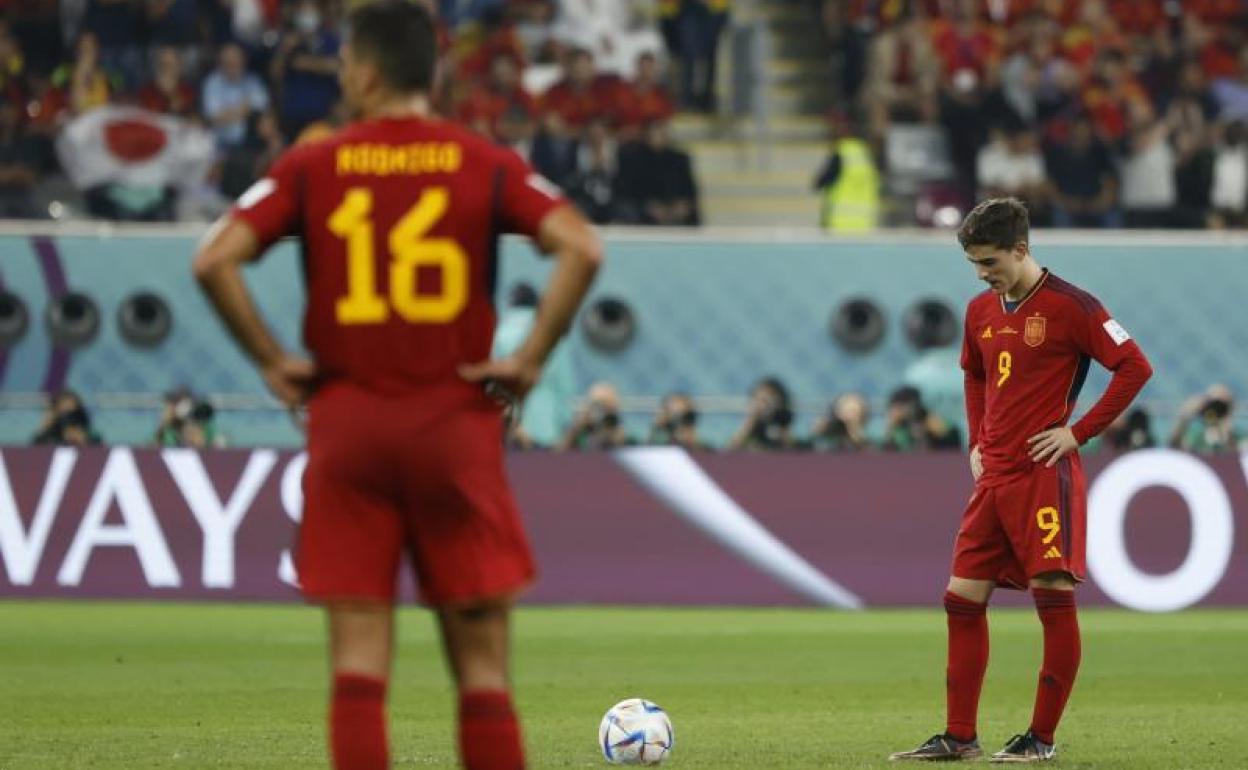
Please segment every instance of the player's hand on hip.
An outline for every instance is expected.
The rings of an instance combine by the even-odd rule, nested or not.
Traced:
[[[481,384],[488,395],[503,403],[510,403],[522,400],[540,379],[541,366],[515,356],[510,356],[505,358],[489,360],[473,364],[464,364],[459,367],[460,376],[470,382]]]
[[[978,445],[971,449],[969,458],[972,475],[975,481],[979,480],[983,473],[982,456]]]
[[[288,407],[295,408],[303,404],[310,395],[314,386],[317,372],[314,364],[310,359],[284,354],[281,358],[262,368],[262,375],[271,392]]]
[[[1059,460],[1078,449],[1078,442],[1069,427],[1062,426],[1036,434],[1027,440],[1031,459],[1035,462],[1045,462],[1045,467],[1051,467]]]

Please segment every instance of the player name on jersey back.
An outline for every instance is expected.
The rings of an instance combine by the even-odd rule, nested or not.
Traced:
[[[376,143],[357,143],[343,144],[336,149],[335,169],[338,176],[353,175],[392,176],[397,175],[418,175],[436,173],[457,173],[463,165],[463,149],[457,142],[435,141],[395,145]]]

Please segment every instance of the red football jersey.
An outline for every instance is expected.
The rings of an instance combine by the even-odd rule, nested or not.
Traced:
[[[975,297],[967,307],[961,364],[967,375],[967,402],[972,445],[979,445],[984,468],[981,483],[991,484],[1014,473],[1035,467],[1028,453],[1027,439],[1045,430],[1068,423],[1092,359],[1114,371],[1134,357],[1142,364],[1143,381],[1151,370],[1136,343],[1093,296],[1046,271],[1036,287],[1011,309],[1002,297],[988,290]],[[1100,429],[1078,424],[1073,429],[1081,443]],[[982,406],[976,402],[982,389]]]
[[[287,234],[301,237],[308,299],[304,322],[304,340],[325,379],[342,378],[380,392],[399,392],[455,377],[458,364],[485,360],[490,352],[496,319],[493,303],[498,235],[507,232],[535,236],[544,217],[564,201],[556,189],[533,171],[518,155],[455,125],[429,118],[382,118],[354,124],[327,140],[290,149],[237,203],[231,216],[251,225],[265,247]]]

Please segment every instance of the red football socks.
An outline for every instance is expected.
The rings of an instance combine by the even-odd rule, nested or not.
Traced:
[[[1081,646],[1074,591],[1033,588],[1032,593],[1043,628],[1044,644],[1043,660],[1031,726],[1032,732],[1042,741],[1053,744],[1055,732],[1074,683],[1080,662]]]
[[[386,681],[357,674],[337,674],[334,679],[330,719],[330,745],[335,770],[388,770],[389,762],[385,715]]]
[[[960,741],[970,741],[976,737],[977,709],[989,655],[989,636],[985,604],[972,601],[947,591],[944,597],[948,630],[947,695],[947,734]]]
[[[460,697],[460,748],[464,766],[468,770],[524,770],[525,764],[520,728],[508,692],[480,690],[465,692]]]

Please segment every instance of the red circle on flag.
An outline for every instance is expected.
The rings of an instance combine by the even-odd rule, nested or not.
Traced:
[[[168,140],[166,133],[161,127],[141,120],[131,119],[119,119],[108,122],[104,129],[104,137],[106,145],[112,154],[118,159],[125,162],[136,163],[148,160],[159,154],[164,148]]]

